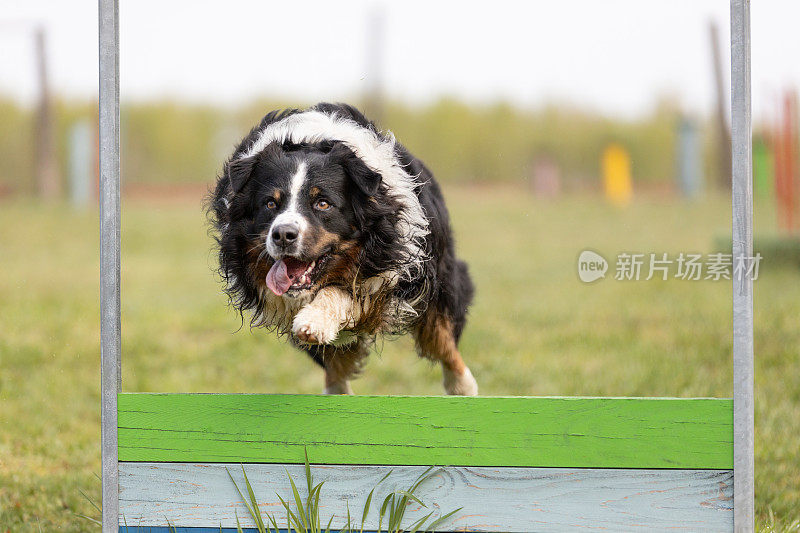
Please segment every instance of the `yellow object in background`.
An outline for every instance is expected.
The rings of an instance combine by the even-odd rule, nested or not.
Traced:
[[[604,187],[606,198],[612,203],[619,206],[625,206],[629,204],[633,195],[630,157],[625,148],[618,144],[610,144],[604,151],[602,159],[602,167]]]

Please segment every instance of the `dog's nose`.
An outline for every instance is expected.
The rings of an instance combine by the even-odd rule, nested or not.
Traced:
[[[291,244],[297,240],[299,233],[299,227],[295,224],[281,224],[275,227],[274,227],[271,233],[271,238],[274,243],[279,246],[285,246]]]

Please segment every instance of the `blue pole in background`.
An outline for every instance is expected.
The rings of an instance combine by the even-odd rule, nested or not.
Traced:
[[[702,188],[702,175],[701,150],[698,129],[694,121],[686,117],[682,117],[679,122],[678,131],[677,154],[678,180],[683,195],[688,198],[694,198],[698,196]]]
[[[92,199],[91,184],[93,175],[92,168],[93,159],[92,146],[92,135],[91,126],[87,119],[74,124],[70,129],[69,136],[69,176],[70,198],[73,207],[87,207]]]

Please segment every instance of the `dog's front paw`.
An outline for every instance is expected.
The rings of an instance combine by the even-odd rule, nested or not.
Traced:
[[[460,375],[446,368],[443,369],[443,383],[445,390],[448,395],[474,396],[478,395],[478,385],[469,368],[464,367],[464,370]]]
[[[293,321],[292,331],[294,336],[302,343],[309,344],[332,344],[336,339],[340,330],[340,325],[338,321],[332,318],[324,312],[313,308],[307,307],[298,312]]]

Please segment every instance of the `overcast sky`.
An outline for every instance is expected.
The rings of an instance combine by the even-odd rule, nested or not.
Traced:
[[[121,92],[123,99],[145,100],[166,97],[233,104],[258,96],[283,96],[298,100],[343,100],[359,95],[371,81],[367,58],[367,23],[379,4],[385,20],[382,78],[388,96],[410,102],[427,102],[444,94],[479,103],[502,98],[531,107],[551,102],[568,102],[608,113],[632,116],[648,111],[662,94],[677,98],[689,112],[707,112],[713,108],[713,89],[708,24],[711,19],[719,23],[725,60],[729,62],[729,2],[725,0],[599,0],[455,2],[416,0],[378,4],[370,0],[346,0],[273,2],[255,1],[121,0]],[[0,0],[0,92],[30,103],[36,94],[30,26],[40,20],[47,29],[53,87],[62,95],[91,98],[97,91],[97,1]],[[753,82],[755,112],[771,112],[776,95],[786,86],[800,86],[800,2],[796,0],[759,0],[752,5]]]

